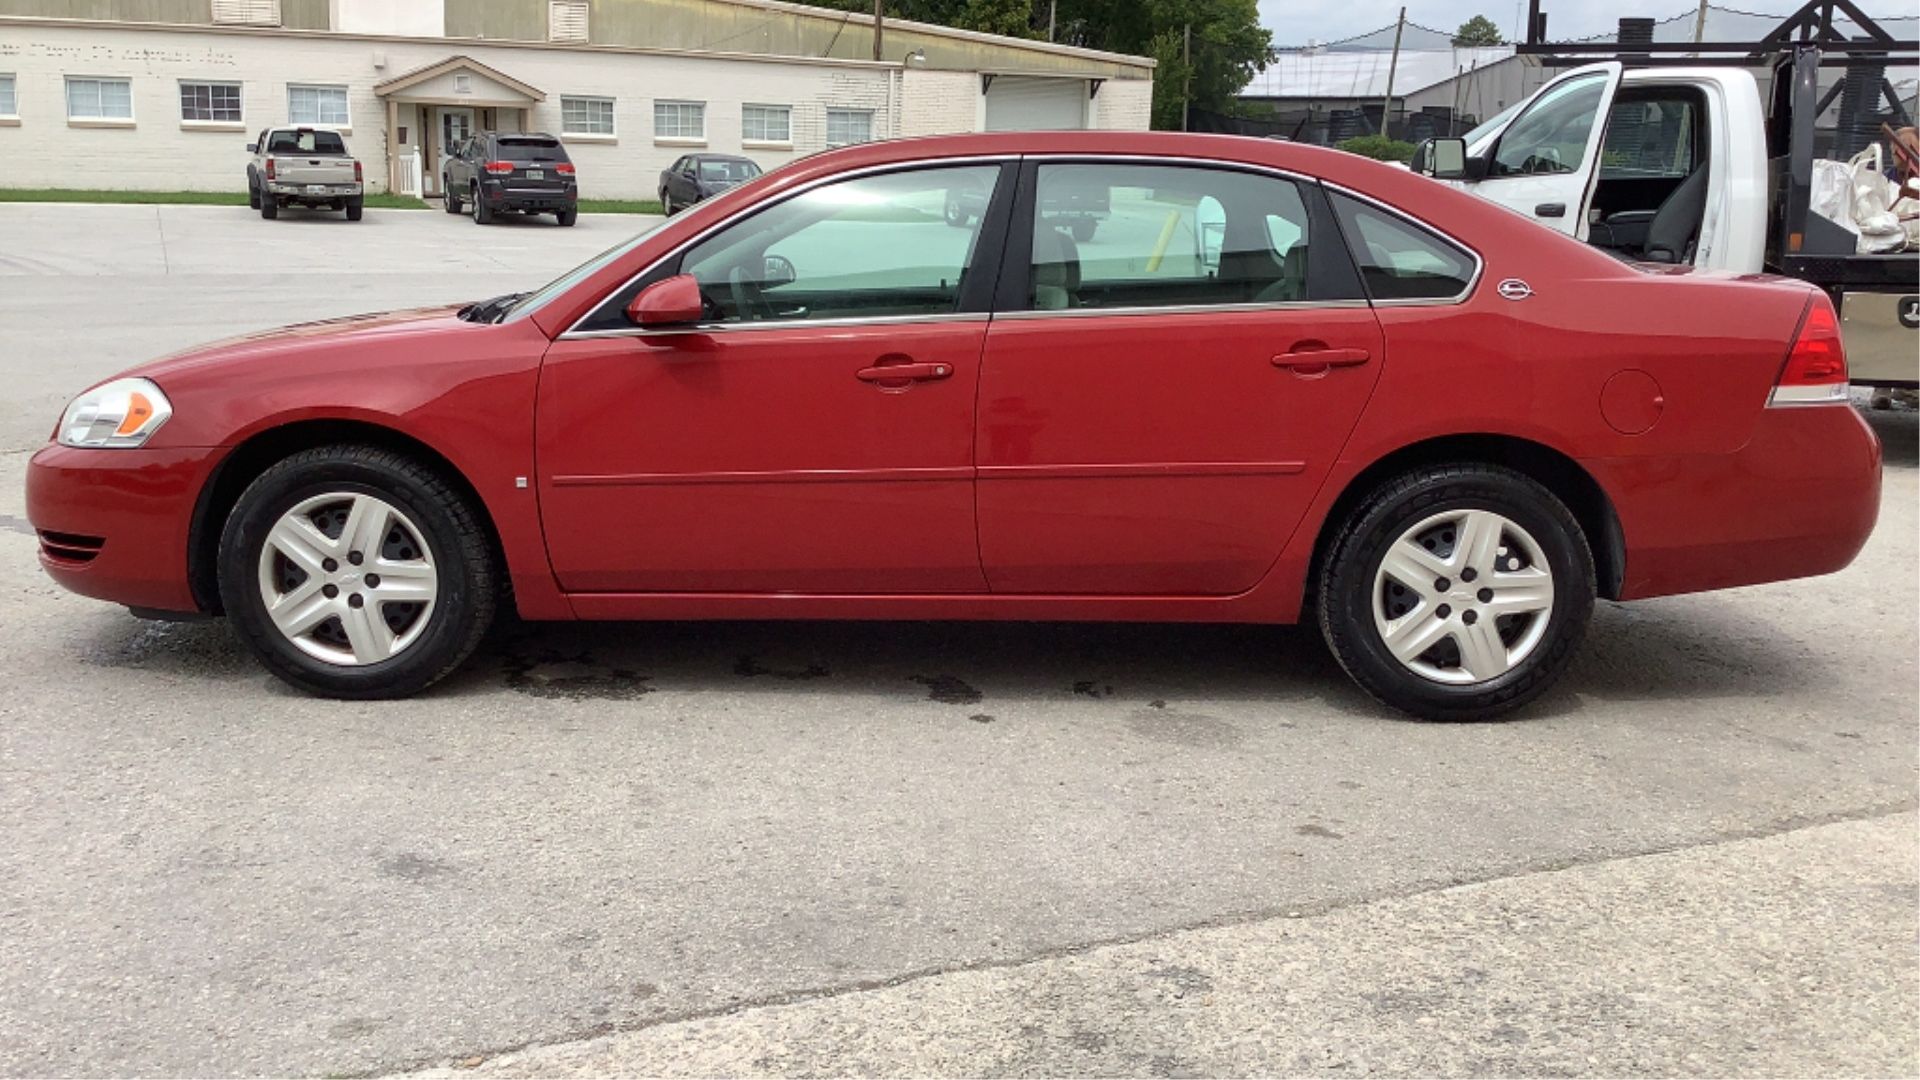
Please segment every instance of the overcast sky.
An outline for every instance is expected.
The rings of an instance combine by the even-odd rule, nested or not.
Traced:
[[[1258,0],[1263,24],[1272,31],[1276,46],[1304,45],[1308,40],[1329,41],[1358,35],[1395,22],[1403,0]],[[1542,0],[1552,38],[1581,36],[1612,30],[1621,16],[1669,17],[1696,8],[1691,0]],[[1514,39],[1524,18],[1525,0],[1517,4],[1512,0],[1406,0],[1408,21],[1450,32],[1474,14],[1484,14],[1496,24],[1507,39]],[[1763,12],[1786,14],[1799,7],[1803,0],[1747,0],[1730,6]],[[1900,6],[1883,1],[1865,6],[1870,13]]]

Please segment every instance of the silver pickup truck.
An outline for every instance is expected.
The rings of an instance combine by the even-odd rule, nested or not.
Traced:
[[[280,207],[298,205],[314,209],[344,210],[348,221],[359,221],[363,214],[364,187],[361,164],[349,154],[340,133],[308,127],[281,127],[264,130],[246,149],[253,155],[247,170],[249,204],[268,220],[276,219]]]

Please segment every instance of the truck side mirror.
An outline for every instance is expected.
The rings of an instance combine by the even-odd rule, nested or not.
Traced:
[[[250,154],[256,153],[258,145],[259,144],[251,142],[246,145],[246,151]]]
[[[1469,179],[1465,140],[1457,137],[1427,138],[1417,145],[1409,165],[1412,171],[1437,179],[1448,180],[1458,180]]]

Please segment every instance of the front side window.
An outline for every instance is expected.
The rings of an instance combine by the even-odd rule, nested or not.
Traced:
[[[1474,257],[1456,245],[1402,217],[1340,193],[1331,192],[1335,213],[1371,298],[1376,301],[1413,300],[1451,300],[1463,297],[1471,286],[1477,269]]]
[[[133,120],[130,79],[67,78],[66,89],[69,118],[79,120]]]
[[[14,117],[18,115],[17,101],[14,76],[10,74],[0,74],[0,116],[9,117]]]
[[[999,165],[978,165],[923,169],[849,179],[806,191],[730,226],[686,252],[679,269],[699,280],[712,319],[723,322],[939,315],[957,311],[966,277],[975,260],[980,221],[956,229],[942,215],[949,190],[959,185],[991,193],[1000,175]]]
[[[768,105],[744,105],[742,113],[742,139],[748,141],[783,143],[791,143],[791,107]]]
[[[826,114],[827,124],[827,143],[831,146],[848,145],[872,141],[873,135],[872,124],[873,112],[865,110],[829,109]]]
[[[1609,79],[1603,72],[1556,85],[1532,103],[1498,142],[1488,175],[1497,176],[1567,173],[1580,169]]]
[[[704,103],[680,101],[656,101],[654,108],[655,138],[705,139],[704,116]]]
[[[1029,300],[1035,310],[1115,309],[1169,306],[1291,302],[1310,300],[1307,267],[1309,219],[1297,185],[1290,180],[1251,172],[1197,167],[1118,164],[1043,164],[1038,171]]]
[[[182,121],[203,122],[238,123],[242,121],[241,87],[238,83],[182,82],[180,86],[181,106]]]
[[[569,135],[610,136],[615,135],[614,112],[614,99],[598,97],[564,96],[561,100],[562,118],[562,134]]]
[[[342,126],[350,125],[347,87],[343,86],[288,85],[288,111],[290,123]]]

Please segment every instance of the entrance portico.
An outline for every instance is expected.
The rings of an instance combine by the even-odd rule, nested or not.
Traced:
[[[401,75],[373,87],[386,109],[389,191],[421,195],[443,195],[440,176],[448,147],[481,130],[527,131],[530,108],[546,99],[544,92],[469,57],[456,54],[440,62]]]

